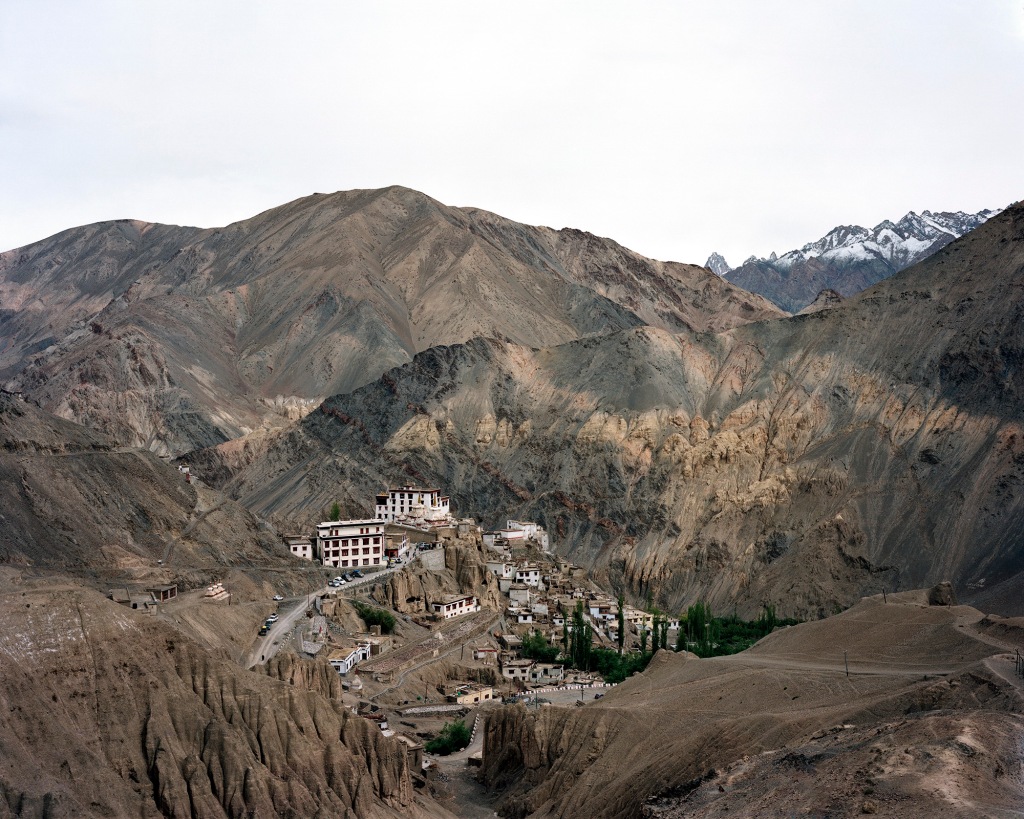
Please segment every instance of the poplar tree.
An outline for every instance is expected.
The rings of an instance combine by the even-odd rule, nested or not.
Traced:
[[[624,597],[621,593],[618,597],[618,612],[617,617],[618,627],[617,638],[619,655],[623,655],[625,635]]]

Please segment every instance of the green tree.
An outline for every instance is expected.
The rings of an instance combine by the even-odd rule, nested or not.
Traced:
[[[639,633],[641,645],[641,654],[647,654],[647,645],[649,636],[649,632],[646,625],[642,625],[639,630]]]
[[[569,662],[575,668],[581,670],[589,670],[593,635],[592,628],[583,612],[583,602],[579,600],[573,614],[572,630],[570,636]]]
[[[677,637],[675,645],[675,651],[682,651],[686,649],[686,630],[684,626],[685,624],[682,617],[680,619],[680,625],[677,631]]]
[[[624,650],[625,630],[624,599],[624,595],[620,594],[617,600],[618,607],[617,622],[618,626],[617,633],[618,652],[621,656]]]
[[[522,653],[525,658],[536,660],[549,663],[554,661],[557,657],[559,653],[558,647],[550,644],[546,636],[539,631],[535,629],[533,634],[529,634],[523,637],[522,642]]]
[[[773,605],[769,604],[765,604],[759,617],[756,624],[762,636],[771,633],[779,622]]]
[[[336,521],[341,519],[341,510],[340,506],[338,502],[334,502],[330,509],[329,516],[329,520]]]

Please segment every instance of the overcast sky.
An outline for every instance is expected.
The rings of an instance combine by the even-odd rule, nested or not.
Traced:
[[[817,238],[837,224],[873,224],[917,209],[978,211],[1024,198],[1024,1],[714,0],[707,2],[394,2],[25,0],[0,0],[0,249],[15,248],[73,226],[117,217],[217,227],[313,192],[405,184],[448,204],[481,207],[526,223],[590,230],[655,258],[701,263],[716,249],[734,266],[750,255],[787,250]]]

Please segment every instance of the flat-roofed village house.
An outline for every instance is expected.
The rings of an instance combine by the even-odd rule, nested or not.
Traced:
[[[549,542],[548,535],[545,529],[537,523],[524,521],[507,520],[507,531],[522,531],[526,539],[534,540],[539,544],[544,551],[549,551]]]
[[[522,659],[518,660],[510,660],[502,663],[501,670],[502,676],[508,680],[527,682],[530,678],[531,670],[534,665],[534,661],[527,659]]]
[[[322,564],[326,566],[345,568],[375,567],[384,565],[384,531],[385,521],[377,519],[345,520],[323,522],[317,525],[319,547]]]
[[[446,699],[451,702],[467,705],[472,705],[490,701],[494,699],[493,687],[483,684],[467,683],[450,686],[446,691]]]
[[[147,587],[146,591],[152,594],[157,602],[167,602],[177,597],[177,584],[162,584],[160,585]]]
[[[534,596],[534,592],[532,592],[529,586],[521,583],[511,584],[507,592],[511,603],[523,606],[529,605]]]
[[[311,537],[301,535],[285,535],[284,540],[292,555],[299,558],[312,561],[314,558],[314,549]]]
[[[431,603],[431,610],[437,616],[447,619],[474,612],[480,611],[480,606],[475,595],[451,595]]]
[[[497,578],[502,579],[514,578],[516,568],[514,564],[509,563],[502,559],[493,558],[489,558],[486,562],[487,569],[494,573]]]
[[[535,663],[530,672],[530,679],[532,683],[553,683],[561,681],[564,677],[564,666],[560,664],[546,663]]]

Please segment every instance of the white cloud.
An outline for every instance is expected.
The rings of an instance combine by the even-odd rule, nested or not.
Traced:
[[[1017,5],[901,2],[686,3],[526,2],[503,6],[482,3],[184,2],[165,4],[8,0],[0,12],[0,245],[14,247],[77,224],[118,216],[204,225],[224,224],[311,192],[403,183],[451,204],[483,207],[522,221],[590,229],[653,256],[699,262],[717,248],[734,264],[752,253],[780,252],[818,237],[835,224],[897,218],[910,209],[974,209],[1004,205],[1024,193],[1019,147],[1024,131],[1024,58]]]

